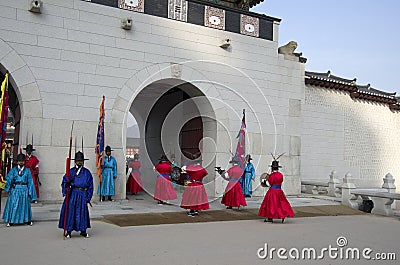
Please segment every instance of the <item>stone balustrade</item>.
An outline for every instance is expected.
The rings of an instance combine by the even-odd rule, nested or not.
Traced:
[[[394,200],[400,200],[400,194],[396,193],[396,187],[394,183],[395,180],[389,172],[383,179],[384,182],[381,189],[357,189],[357,188],[350,173],[347,173],[343,179],[342,192],[342,204],[349,206],[356,209],[359,209],[361,204],[365,201],[369,200],[373,202],[372,209],[371,213],[381,215],[389,216],[393,216]]]
[[[327,195],[333,197],[340,197],[341,193],[340,182],[336,175],[336,171],[333,170],[330,174],[329,176],[329,180],[328,182],[319,180],[303,180],[301,181],[302,189],[302,193],[318,195]]]

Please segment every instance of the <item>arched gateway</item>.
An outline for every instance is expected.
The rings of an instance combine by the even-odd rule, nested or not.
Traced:
[[[140,133],[140,158],[142,165],[142,179],[146,192],[153,194],[156,175],[152,168],[157,164],[161,154],[166,154],[170,159],[174,158],[179,165],[189,164],[193,154],[201,153],[204,167],[210,172],[209,177],[204,181],[211,196],[215,196],[214,175],[217,135],[217,123],[212,104],[203,91],[200,83],[186,81],[182,76],[182,70],[193,76],[195,72],[191,68],[174,64],[164,64],[146,68],[134,75],[126,84],[124,88],[131,91],[132,95],[127,105],[128,109],[125,114],[129,112],[136,118]],[[147,78],[139,84],[140,77],[147,74]]]

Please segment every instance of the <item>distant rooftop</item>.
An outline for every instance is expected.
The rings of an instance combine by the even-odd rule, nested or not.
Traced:
[[[400,110],[400,97],[396,97],[396,92],[391,93],[382,91],[372,87],[370,84],[364,85],[360,85],[356,83],[357,79],[355,78],[351,79],[347,79],[340,77],[334,75],[329,71],[325,73],[313,72],[305,71],[305,83],[308,85],[312,85],[332,89],[346,91],[350,92],[350,97],[356,99],[361,99],[388,104],[391,110]]]
[[[214,3],[221,5],[244,10],[248,11],[249,9],[264,1],[265,0],[248,0],[250,1],[244,0],[204,0],[202,1]]]

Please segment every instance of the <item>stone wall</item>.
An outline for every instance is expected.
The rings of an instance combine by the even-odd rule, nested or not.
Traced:
[[[256,187],[258,183],[258,175],[266,171],[271,162],[270,153],[286,153],[282,159],[283,171],[287,178],[284,188],[288,194],[298,194],[300,190],[300,153],[301,119],[299,113],[304,91],[303,65],[277,54],[277,34],[278,24],[274,24],[274,40],[271,41],[200,26],[77,0],[70,1],[54,0],[44,0],[41,14],[29,12],[27,0],[0,0],[0,68],[10,70],[10,80],[18,96],[22,115],[20,136],[23,141],[27,133],[34,135],[36,152],[40,162],[42,200],[61,200],[60,183],[64,171],[71,126],[74,120],[74,136],[77,140],[77,149],[81,150],[81,141],[83,137],[85,156],[91,159],[84,164],[95,173],[94,147],[101,97],[105,94],[106,128],[106,144],[112,146],[119,165],[116,187],[116,199],[125,198],[125,153],[126,117],[137,95],[147,87],[161,80],[170,79],[193,83],[209,100],[218,121],[216,143],[215,164],[227,167],[230,156],[228,149],[234,150],[240,124],[242,108],[246,108],[248,133],[247,152],[252,154],[257,172]],[[210,178],[215,180],[214,196],[221,196],[225,184],[209,168]],[[120,28],[120,19],[128,16],[133,17],[133,28],[129,32]],[[219,47],[221,38],[231,38],[231,47],[227,49]],[[146,177],[155,179],[149,166]],[[177,73],[173,65],[181,65],[181,73]],[[261,195],[265,192],[258,188],[256,194]]]
[[[328,179],[329,174],[332,170],[336,170],[340,178],[344,177],[346,172],[351,172],[358,185],[366,185],[381,186],[382,178],[389,172],[395,177],[400,174],[399,149],[400,140],[398,133],[400,126],[400,113],[391,111],[387,105],[363,100],[353,99],[345,92],[312,86],[306,86],[304,104],[302,108],[302,130],[301,173],[302,179]]]

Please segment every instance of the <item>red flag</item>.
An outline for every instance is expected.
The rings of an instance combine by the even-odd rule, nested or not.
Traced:
[[[238,165],[243,169],[244,169],[245,161],[245,132],[246,128],[245,115],[245,109],[243,109],[243,115],[241,127],[237,136],[238,140],[238,142],[236,148],[235,156],[237,157],[239,161]]]

